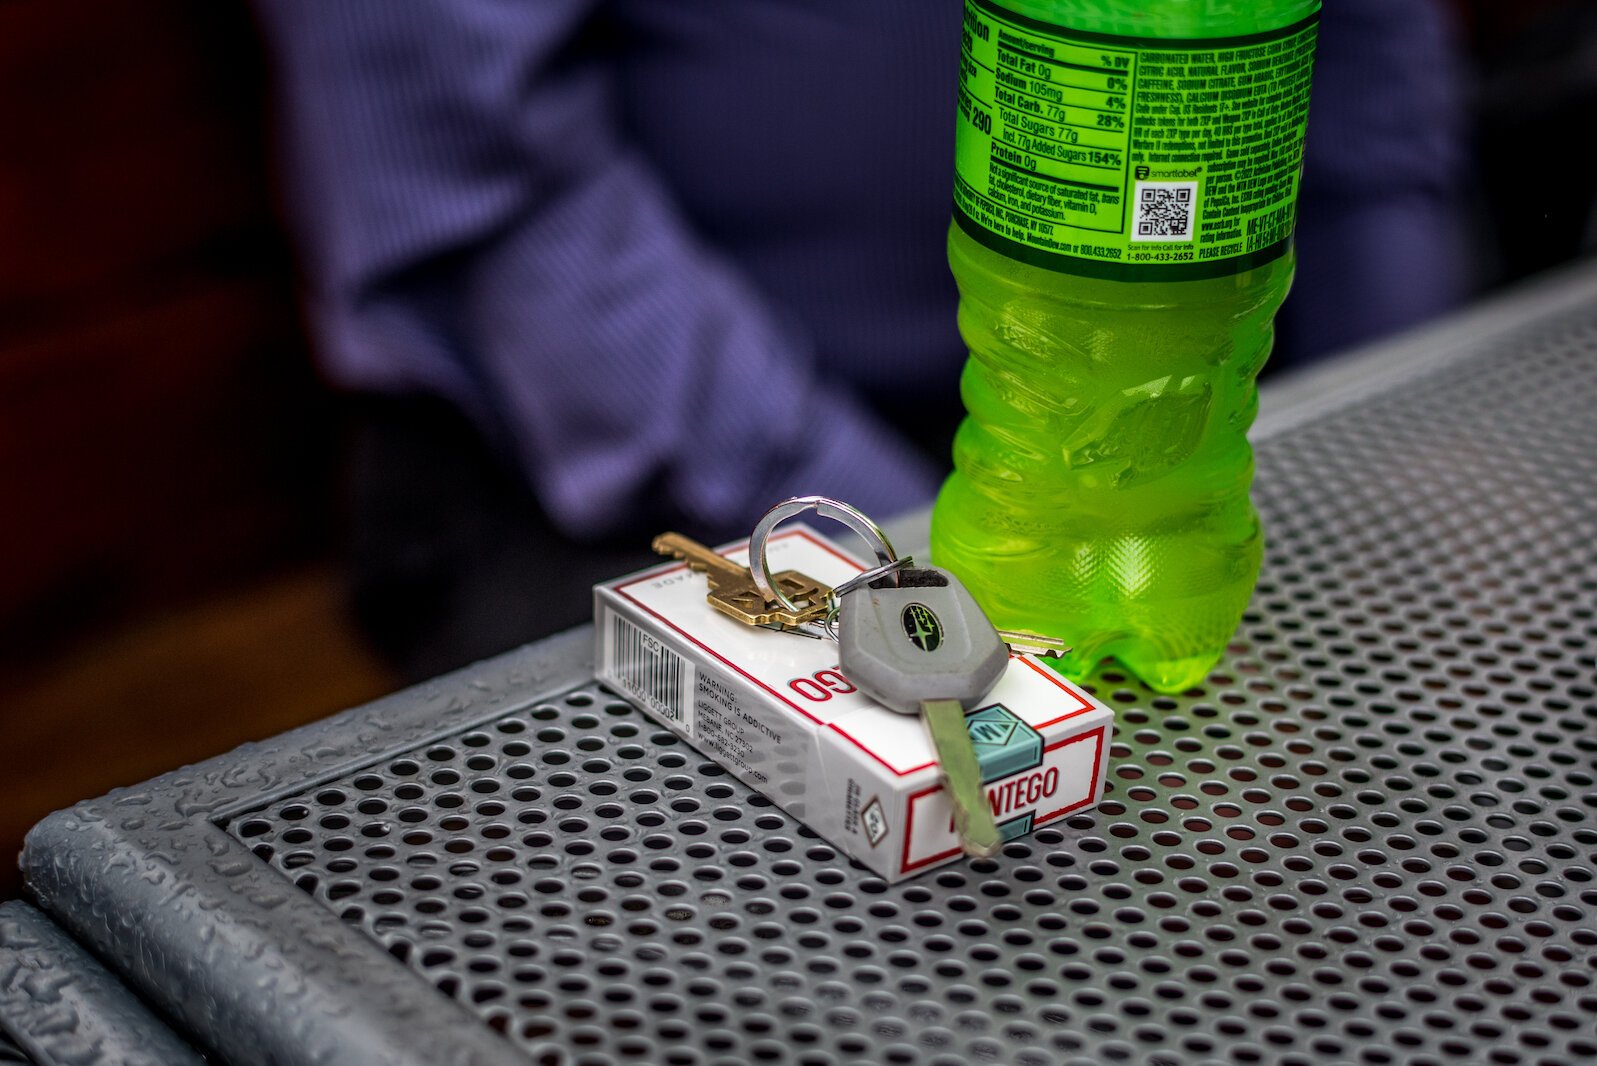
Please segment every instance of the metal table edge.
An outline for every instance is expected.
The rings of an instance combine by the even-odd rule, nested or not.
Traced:
[[[1507,336],[1532,326],[1555,331],[1563,317],[1597,304],[1597,257],[1562,268],[1532,277],[1464,309],[1391,337],[1336,355],[1293,372],[1260,388],[1260,413],[1248,435],[1255,445],[1319,418],[1325,417],[1391,390],[1427,372],[1437,370],[1479,352]]]
[[[22,901],[0,902],[0,1029],[38,1066],[198,1066],[204,1059],[105,967],[40,911]]]
[[[525,1060],[491,1030],[467,1021],[463,1007],[442,997],[408,968],[386,966],[382,948],[326,910],[293,906],[300,890],[224,830],[228,815],[300,790],[383,757],[546,699],[591,680],[591,627],[580,627],[308,725],[51,814],[29,830],[20,862],[25,878],[44,910],[132,986],[231,1062],[335,1061],[351,1047],[364,1048],[363,1062],[410,1062],[418,1052],[437,1063],[515,1063]],[[203,945],[207,979],[201,982],[190,957],[196,943]],[[401,1020],[432,1036],[405,1035]],[[257,990],[272,1000],[266,1010],[253,996]],[[279,1045],[291,1033],[298,1046]]]

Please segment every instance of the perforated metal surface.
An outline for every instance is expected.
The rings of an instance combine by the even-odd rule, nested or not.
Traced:
[[[1110,793],[1099,809],[1005,846],[1004,853],[889,888],[615,698],[592,686],[441,739],[229,820],[228,831],[308,893],[543,1063],[1020,1063],[1569,1063],[1597,1053],[1597,414],[1597,313],[1589,310],[1519,337],[1512,358],[1496,351],[1412,380],[1391,395],[1276,436],[1261,445],[1256,496],[1270,535],[1265,575],[1235,645],[1203,689],[1167,699],[1109,672],[1095,688],[1118,712]]]

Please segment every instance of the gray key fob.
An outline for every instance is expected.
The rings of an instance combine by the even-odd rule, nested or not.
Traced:
[[[860,690],[896,712],[919,715],[923,701],[952,698],[968,709],[978,703],[999,680],[1007,666],[1009,649],[967,589],[951,573],[936,567],[909,567],[899,572],[899,588],[862,586],[847,593],[838,601],[839,668]]]

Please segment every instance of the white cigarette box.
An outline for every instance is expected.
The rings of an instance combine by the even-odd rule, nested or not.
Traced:
[[[865,866],[894,881],[959,858],[961,851],[926,729],[917,717],[894,713],[859,692],[839,670],[835,642],[745,626],[715,611],[706,601],[707,578],[681,563],[668,563],[595,587],[596,660],[600,680]],[[1006,840],[1095,804],[1102,794],[1112,725],[1112,712],[1032,656],[1013,655],[1005,675],[967,721],[983,774],[988,800]],[[864,566],[821,536],[803,527],[792,527],[767,543],[772,572],[794,569],[834,586]],[[746,541],[718,549],[729,559],[747,564]]]

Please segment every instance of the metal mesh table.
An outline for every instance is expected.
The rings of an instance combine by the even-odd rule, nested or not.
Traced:
[[[1166,698],[1110,671],[1094,687],[1118,713],[1109,794],[1099,808],[1005,845],[1003,853],[888,887],[590,680],[589,634],[579,631],[46,819],[28,839],[25,874],[51,913],[232,1063],[904,1064],[1253,1063],[1561,1064],[1597,1055],[1597,273],[1587,270],[1278,391],[1259,426],[1257,496],[1270,543],[1258,594],[1225,660],[1200,689]]]

